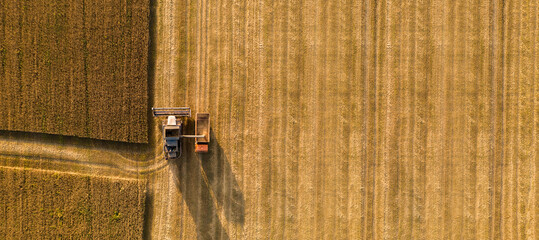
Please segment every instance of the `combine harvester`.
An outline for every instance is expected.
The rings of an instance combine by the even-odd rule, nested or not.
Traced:
[[[200,153],[204,153],[208,152],[208,145],[210,141],[210,124],[209,113],[197,113],[195,125],[195,135],[182,135],[183,119],[181,118],[187,118],[191,117],[191,111],[189,107],[171,107],[169,108],[152,108],[153,115],[154,117],[167,116],[167,120],[163,124],[164,153],[166,159],[170,159],[179,158],[181,155],[181,138],[195,138],[195,152]]]

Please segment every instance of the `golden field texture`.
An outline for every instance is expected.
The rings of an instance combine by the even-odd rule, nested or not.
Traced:
[[[538,162],[539,108],[537,48],[538,1],[466,1],[462,0],[358,1],[289,0],[285,1],[194,1],[150,0],[150,79],[148,93],[151,107],[188,106],[195,112],[210,112],[212,129],[209,154],[194,154],[192,140],[184,140],[182,159],[163,160],[161,125],[164,118],[150,120],[149,144],[133,144],[34,134],[0,134],[0,164],[16,168],[31,168],[91,175],[90,182],[104,175],[113,178],[135,178],[149,181],[145,198],[143,238],[151,239],[538,239]],[[27,204],[15,198],[17,191],[6,191],[9,206]],[[10,176],[8,186],[17,190],[24,178]],[[101,230],[109,226],[104,218],[94,225]],[[193,120],[185,125],[186,134],[193,134]],[[109,196],[107,187],[93,195]],[[82,184],[66,182],[66,190]],[[142,224],[136,219],[134,230]],[[37,193],[33,197],[49,196]]]
[[[157,237],[245,239],[538,239],[538,134],[539,128],[537,38],[538,1],[351,1],[200,1],[174,2],[162,0],[157,3],[157,75],[172,79],[156,85],[156,91],[173,92],[156,99],[156,104],[190,106],[197,112],[210,112],[212,120],[213,137],[208,156],[188,155],[178,161],[177,173],[161,173],[159,181],[172,181],[170,175],[178,176],[177,189],[170,190],[172,182],[156,189],[176,193],[166,209],[171,209],[168,220],[175,228],[155,225],[151,232]],[[158,68],[172,58],[175,75]]]
[[[0,130],[36,132],[76,136],[128,142],[147,142],[148,94],[147,85],[149,30],[149,0],[119,1],[60,0],[56,1],[41,0],[36,1],[2,0],[0,4],[0,107]]]
[[[116,179],[97,177],[91,177],[87,175],[71,174],[52,171],[30,170],[22,168],[0,167],[0,234],[2,239],[39,239],[43,238],[52,239],[138,239],[142,238],[143,229],[145,198],[145,182],[133,179]]]

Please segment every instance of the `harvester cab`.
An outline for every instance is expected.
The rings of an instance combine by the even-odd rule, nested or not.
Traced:
[[[197,113],[195,124],[195,135],[186,135],[182,134],[183,118],[191,118],[191,110],[187,107],[172,107],[168,108],[152,108],[153,117],[167,116],[167,120],[164,122],[162,127],[164,144],[164,149],[165,159],[170,159],[179,158],[181,155],[181,138],[195,138],[195,152],[200,153],[208,152],[208,147],[210,139],[210,130],[209,113]]]

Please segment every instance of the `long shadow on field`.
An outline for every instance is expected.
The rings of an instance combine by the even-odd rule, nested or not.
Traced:
[[[196,225],[199,239],[230,239],[219,218],[220,214],[230,223],[243,225],[245,217],[244,197],[232,171],[226,155],[212,131],[211,136],[209,152],[205,154],[198,154],[194,153],[194,140],[188,140],[183,142],[183,156],[171,164],[171,168],[175,176],[176,184],[180,191],[186,203]]]
[[[70,146],[91,149],[97,149],[120,152],[121,153],[141,153],[152,150],[153,146],[148,143],[134,143],[105,140],[96,139],[62,135],[42,133],[0,130],[0,139],[7,140],[15,140],[23,142],[39,142],[61,146]]]

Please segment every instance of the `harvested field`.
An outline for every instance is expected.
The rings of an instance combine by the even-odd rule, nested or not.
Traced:
[[[147,83],[149,31],[149,0],[119,1],[90,1],[86,0],[32,1],[4,0],[0,3],[0,107],[0,130],[39,132],[138,143],[147,142],[148,92]]]
[[[116,179],[61,173],[51,171],[31,170],[20,168],[10,168],[0,167],[0,237],[7,239],[31,239],[50,238],[61,239],[65,238],[82,239],[142,239],[146,184],[142,181],[131,179]]]
[[[179,2],[158,0],[158,42],[176,38],[175,42],[157,46],[157,64],[167,64],[172,58],[175,76],[156,84],[156,104],[194,107],[193,112],[210,112],[212,120],[212,139],[209,156],[201,157],[188,152],[169,173],[163,172],[153,176],[154,214],[150,220],[152,238],[209,239],[528,239],[538,239],[537,163],[539,114],[537,83],[537,1],[346,1],[261,1]],[[167,71],[158,69],[157,76],[167,76]]]

